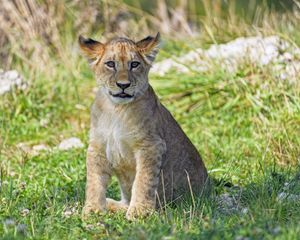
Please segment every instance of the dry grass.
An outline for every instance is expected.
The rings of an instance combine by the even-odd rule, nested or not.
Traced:
[[[7,68],[25,66],[33,71],[41,71],[54,76],[56,66],[63,63],[68,69],[75,69],[77,62],[77,36],[80,34],[96,36],[109,37],[115,34],[120,35],[128,35],[134,38],[142,37],[150,33],[160,31],[166,39],[183,39],[187,38],[202,43],[227,41],[238,36],[246,36],[260,34],[265,35],[278,34],[293,42],[297,42],[295,33],[299,19],[299,1],[295,6],[293,11],[282,13],[271,10],[264,5],[256,6],[253,0],[249,1],[244,10],[236,9],[238,1],[212,1],[204,0],[200,2],[183,0],[168,5],[166,1],[157,1],[149,11],[142,10],[138,1],[134,1],[135,4],[127,4],[120,0],[112,1],[80,1],[76,0],[68,1],[45,0],[41,1],[31,0],[26,1],[20,0],[8,1],[2,0],[0,12],[0,40],[1,48],[0,52],[2,59],[0,67]],[[202,9],[201,13],[197,12],[198,7]],[[246,16],[242,13],[248,9]]]

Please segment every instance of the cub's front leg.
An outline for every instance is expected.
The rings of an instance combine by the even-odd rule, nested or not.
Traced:
[[[129,207],[126,214],[127,219],[131,220],[139,216],[144,216],[148,214],[155,209],[156,203],[156,194],[159,182],[159,178],[160,170],[162,163],[166,150],[166,146],[163,140],[160,139],[154,142],[146,142],[139,146],[138,150],[135,152],[136,162],[136,174],[132,189],[132,196]]]
[[[86,194],[85,205],[83,209],[83,215],[87,215],[91,212],[104,212],[106,209],[106,191],[111,175],[111,170],[105,157],[103,153],[101,145],[94,142],[90,142],[87,152],[87,157],[86,161],[87,173]]]

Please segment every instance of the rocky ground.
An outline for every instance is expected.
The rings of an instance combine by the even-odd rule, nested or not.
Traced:
[[[200,48],[191,51],[186,54],[179,57],[169,58],[155,64],[151,70],[155,74],[163,76],[172,70],[182,73],[193,71],[198,72],[203,72],[212,70],[218,68],[220,68],[231,73],[238,71],[239,67],[247,64],[264,67],[270,66],[275,75],[282,79],[286,79],[289,81],[295,81],[299,77],[300,67],[300,49],[291,42],[276,36],[263,37],[257,36],[256,37],[238,38],[230,42],[223,44],[214,44],[207,50]]]

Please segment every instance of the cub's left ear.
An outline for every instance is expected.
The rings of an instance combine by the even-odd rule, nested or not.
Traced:
[[[155,57],[157,54],[159,50],[160,38],[160,34],[159,31],[155,37],[149,36],[135,43],[138,49],[138,50],[141,54],[145,56],[147,63],[151,64],[155,59]]]
[[[83,53],[88,59],[90,61],[94,61],[92,60],[97,59],[103,55],[104,49],[104,44],[89,38],[87,39],[81,36],[80,35],[78,39],[79,45]]]

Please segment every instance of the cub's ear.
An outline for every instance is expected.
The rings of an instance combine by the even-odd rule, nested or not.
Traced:
[[[104,44],[89,38],[87,39],[85,38],[80,35],[78,39],[79,45],[84,55],[90,60],[96,59],[100,57],[101,57],[104,51]]]
[[[149,36],[135,43],[137,47],[139,52],[146,57],[146,61],[150,64],[154,61],[155,57],[159,50],[160,38],[160,34],[159,31],[155,37]]]

